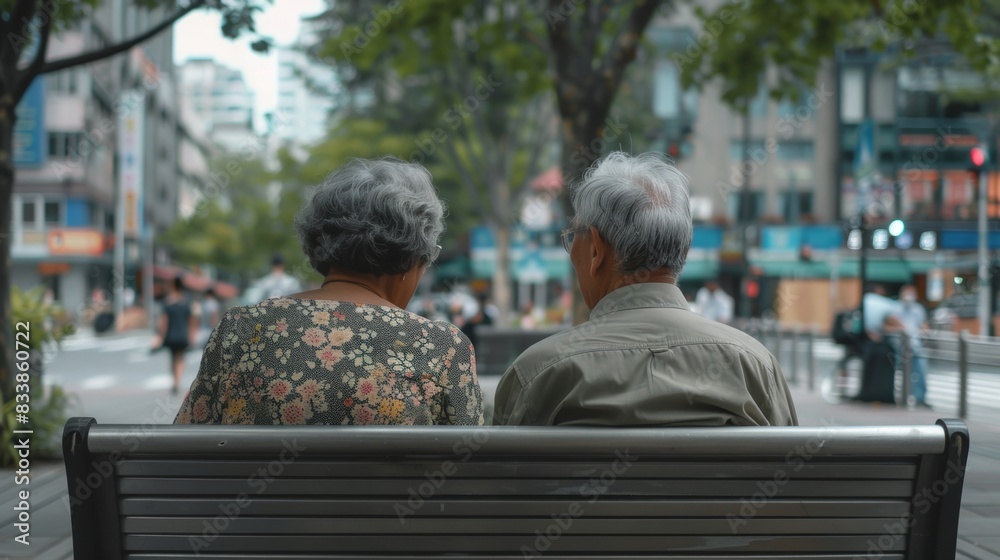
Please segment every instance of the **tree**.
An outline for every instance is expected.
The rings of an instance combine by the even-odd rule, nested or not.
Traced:
[[[1000,64],[1000,43],[995,37],[982,33],[996,27],[1000,6],[995,0],[963,0],[952,2],[932,2],[921,0],[846,0],[834,2],[823,0],[804,0],[793,2],[767,2],[748,0],[730,0],[713,10],[697,9],[706,29],[693,52],[679,54],[685,85],[703,86],[711,82],[721,83],[722,100],[734,108],[754,96],[761,87],[766,87],[771,97],[778,100],[791,98],[801,91],[800,84],[814,84],[820,65],[832,57],[838,47],[859,47],[888,52],[902,58],[918,55],[924,40],[944,37],[972,67],[984,72],[995,71]],[[989,18],[980,20],[980,11],[985,5]],[[773,81],[765,81],[768,71],[772,69]]]
[[[170,248],[174,261],[187,265],[209,264],[231,277],[238,277],[241,284],[246,285],[258,275],[267,270],[269,260],[275,253],[285,256],[289,271],[305,279],[309,279],[308,265],[299,248],[296,238],[287,233],[293,230],[294,215],[303,202],[304,185],[299,181],[280,181],[293,175],[290,169],[285,173],[269,171],[261,160],[251,160],[241,164],[239,173],[233,175],[224,200],[220,197],[200,201],[193,215],[176,222],[161,236],[161,243]],[[286,153],[280,157],[287,169],[295,162]],[[223,162],[214,164],[213,168],[226,167]]]
[[[222,32],[231,39],[245,32],[254,33],[253,18],[266,0],[133,0],[134,6],[166,13],[160,22],[132,38],[75,56],[56,60],[47,60],[48,43],[52,34],[79,24],[86,18],[90,10],[100,5],[102,0],[0,0],[0,94],[0,229],[0,332],[0,390],[3,396],[11,396],[13,355],[10,295],[10,238],[14,176],[13,143],[16,107],[34,79],[44,74],[94,62],[122,53],[171,27],[174,23],[195,9],[206,8],[218,10],[223,14]],[[266,51],[270,42],[259,36],[252,46],[255,50]]]
[[[390,156],[405,160],[411,154],[422,131],[410,130],[400,126],[399,118],[384,115],[380,116],[350,115],[340,121],[323,141],[310,149],[308,157],[304,162],[287,161],[282,164],[281,177],[282,182],[302,182],[306,185],[317,185],[334,169],[354,158],[374,158]],[[445,248],[440,259],[447,258],[450,248],[458,245],[460,241],[476,223],[477,210],[471,207],[463,185],[455,169],[438,158],[426,160],[425,165],[432,175],[439,197],[447,204],[447,226],[441,244]]]
[[[561,121],[562,139],[561,166],[566,187],[577,180],[601,155],[607,144],[622,135],[621,126],[609,119],[611,107],[628,67],[636,58],[644,32],[660,7],[673,5],[673,0],[638,0],[634,2],[622,2],[614,0],[548,0],[544,14],[547,24],[555,92]],[[590,316],[577,284],[573,284],[574,322],[580,324]],[[573,214],[568,188],[564,188],[562,198],[567,217]]]
[[[548,24],[555,92],[563,131],[561,162],[567,184],[575,180],[600,157],[606,134],[618,134],[614,124],[608,121],[611,107],[628,66],[636,58],[644,32],[662,4],[672,5],[672,0],[640,0],[633,2],[586,0],[577,3],[564,0],[549,0],[544,15]]]
[[[372,9],[367,2],[335,2],[325,17],[332,31],[319,53],[334,62],[350,88],[365,90],[375,101],[363,114],[399,124],[401,129],[416,132],[416,139],[403,158],[423,164],[445,163],[455,171],[478,218],[493,230],[497,245],[497,262],[493,282],[493,297],[504,315],[510,308],[508,251],[519,204],[531,180],[542,167],[551,137],[546,123],[551,120],[545,53],[525,43],[526,27],[536,16],[530,2],[485,3],[471,0],[432,0],[416,3],[395,2]]]

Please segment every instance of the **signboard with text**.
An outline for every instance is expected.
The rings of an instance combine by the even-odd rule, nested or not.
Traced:
[[[144,120],[145,97],[142,91],[133,91],[124,95],[120,114],[118,135],[119,173],[119,194],[122,198],[121,206],[124,213],[124,234],[128,237],[138,237],[142,228],[143,206],[142,196]]]
[[[103,254],[107,247],[104,234],[99,230],[87,228],[73,229],[58,228],[47,231],[47,242],[50,255],[57,256],[67,256],[71,255],[84,256],[95,256]]]
[[[45,125],[45,83],[44,76],[40,76],[33,81],[16,107],[16,122],[13,138],[13,159],[16,167],[31,167],[40,166],[45,163],[48,150]]]

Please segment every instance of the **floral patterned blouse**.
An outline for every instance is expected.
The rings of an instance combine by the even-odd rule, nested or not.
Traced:
[[[445,322],[433,321],[394,307],[333,301],[278,298],[250,306],[236,307],[227,312],[208,340],[197,376],[174,422],[178,424],[305,424],[482,425],[484,421],[481,393],[477,378],[474,351],[468,339],[455,326]]]

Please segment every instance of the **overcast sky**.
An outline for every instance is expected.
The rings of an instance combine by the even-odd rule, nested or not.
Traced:
[[[264,128],[263,113],[275,110],[277,103],[277,57],[274,52],[264,55],[253,52],[250,48],[248,37],[234,41],[224,38],[220,31],[220,17],[218,13],[200,10],[183,17],[174,27],[174,60],[178,65],[191,58],[210,57],[222,64],[242,71],[244,78],[255,94],[255,125],[259,132]],[[275,0],[273,4],[255,18],[259,33],[272,38],[278,46],[294,43],[298,33],[300,17],[319,13],[324,6],[324,0]]]

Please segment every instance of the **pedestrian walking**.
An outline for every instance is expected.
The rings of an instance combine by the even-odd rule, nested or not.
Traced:
[[[910,285],[905,285],[900,289],[899,296],[900,305],[897,314],[903,327],[910,348],[911,394],[914,398],[916,406],[924,408],[931,408],[926,402],[926,382],[927,360],[923,352],[921,336],[928,330],[926,309],[917,299],[916,287]],[[901,359],[902,349],[898,347],[897,352]]]
[[[184,367],[184,355],[195,339],[198,328],[199,319],[191,303],[185,295],[182,277],[178,276],[169,284],[158,326],[158,336],[153,348],[167,348],[170,352],[170,365],[173,378],[172,395],[178,394]]]

